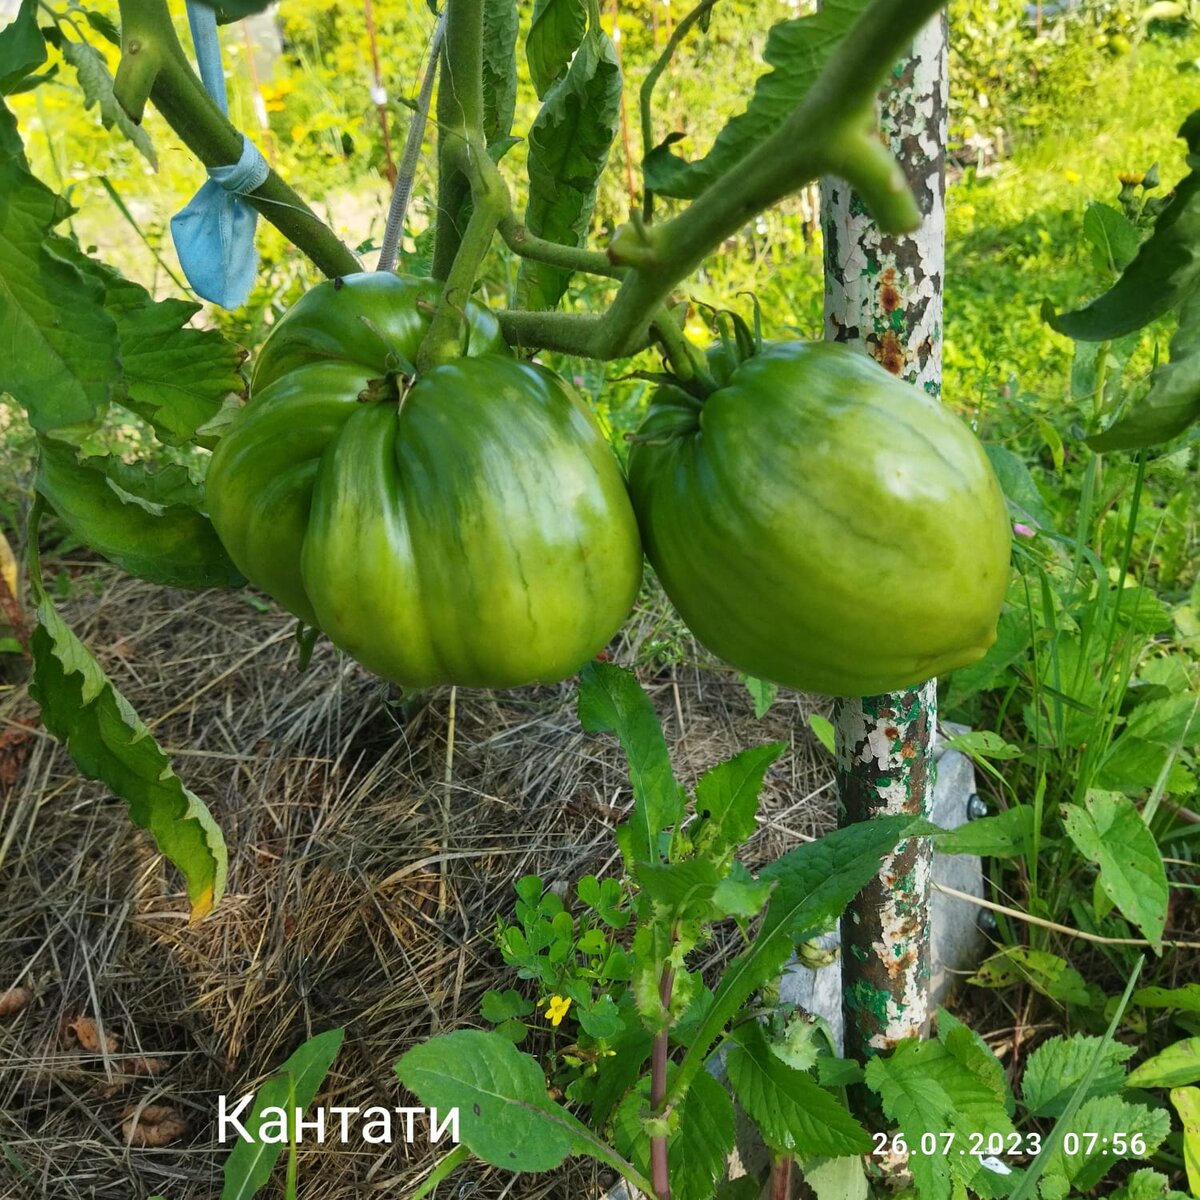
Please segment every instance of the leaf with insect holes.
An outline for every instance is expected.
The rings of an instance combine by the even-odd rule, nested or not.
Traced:
[[[683,796],[673,774],[663,733],[652,705],[632,674],[611,664],[592,661],[581,672],[578,708],[580,723],[587,732],[615,733],[625,752],[635,801],[633,813],[627,826],[628,862],[658,862],[658,836],[664,829],[677,823],[683,814]]]
[[[257,1091],[248,1116],[241,1119],[252,1140],[246,1141],[240,1135],[224,1165],[224,1185],[219,1200],[249,1200],[268,1183],[274,1166],[284,1148],[282,1142],[268,1142],[254,1136],[260,1125],[260,1118],[266,1108],[283,1108],[291,1115],[297,1109],[303,1111],[313,1102],[342,1044],[345,1029],[334,1029],[314,1036],[303,1043]]]
[[[1177,988],[1167,988],[1152,986],[1137,990],[1132,997],[1132,1003],[1145,1007],[1160,1008],[1189,1013],[1200,1013],[1200,983],[1189,983]]]
[[[405,1053],[393,1067],[401,1083],[418,1097],[423,1105],[445,1112],[458,1107],[460,1142],[483,1161],[517,1172],[552,1170],[572,1154],[585,1154],[626,1175],[632,1168],[568,1111],[548,1096],[545,1076],[537,1061],[500,1036],[473,1030],[462,1030],[430,1039]]]
[[[528,161],[529,191],[525,222],[528,233],[569,247],[583,246],[589,229],[599,181],[618,127],[622,86],[621,73],[614,46],[608,36],[597,30],[588,33],[563,78],[551,88],[529,132]],[[525,258],[518,277],[518,292],[529,309],[551,309],[559,302],[566,289],[572,272]]]
[[[763,57],[772,70],[757,79],[753,95],[745,111],[728,122],[704,157],[690,163],[674,153],[667,142],[648,152],[643,166],[647,186],[660,195],[691,200],[782,125],[811,88],[835,47],[867,8],[867,0],[825,0],[816,14],[778,22],[769,30]]]
[[[1161,853],[1154,836],[1131,800],[1121,794],[1091,789],[1085,799],[1085,806],[1070,804],[1063,807],[1063,821],[1068,835],[1082,855],[1099,867],[1099,885],[1112,902],[1139,929],[1155,948],[1159,950],[1166,919],[1169,889]]]
[[[1144,1088],[1168,1088],[1194,1084],[1200,1082],[1200,1037],[1192,1037],[1175,1043],[1138,1065],[1130,1074],[1126,1086]]]
[[[182,785],[156,741],[83,643],[70,630],[44,592],[38,595],[38,625],[32,636],[34,675],[29,691],[39,705],[46,729],[66,746],[77,768],[86,778],[102,780],[127,805],[133,824],[150,832],[161,852],[184,874],[194,919],[206,914],[220,898],[225,886],[227,856],[222,834],[202,801]]]
[[[753,1023],[740,1028],[726,1060],[727,1073],[737,1099],[773,1150],[806,1157],[864,1154],[872,1145],[866,1132],[834,1095],[820,1087],[807,1072],[796,1070],[772,1052],[761,1027]]]
[[[1082,1099],[1117,1091],[1125,1081],[1125,1063],[1136,1051],[1136,1047],[1098,1037],[1077,1034],[1069,1037],[1055,1036],[1038,1046],[1029,1057],[1021,1081],[1022,1102],[1031,1116],[1055,1118],[1063,1113],[1077,1088],[1084,1082],[1098,1053],[1100,1057],[1090,1086]]]
[[[1044,315],[1054,329],[1076,340],[1107,341],[1142,328],[1179,305],[1200,285],[1200,109],[1188,116],[1178,135],[1188,143],[1188,163],[1193,169],[1175,188],[1172,198],[1158,216],[1152,232],[1115,284],[1104,294],[1080,310],[1057,315],[1048,306]]]
[[[1183,1153],[1188,1183],[1193,1196],[1200,1195],[1200,1089],[1192,1087],[1173,1088],[1168,1097],[1179,1115],[1182,1128]]]
[[[1011,946],[990,957],[977,970],[968,981],[977,986],[993,988],[1005,988],[1017,983],[1025,983],[1040,993],[1058,1002],[1086,1005],[1092,1002],[1092,996],[1082,976],[1062,958],[1047,951],[1017,946]]]
[[[62,38],[59,48],[65,60],[75,69],[80,86],[84,94],[84,110],[97,106],[105,129],[117,128],[156,170],[157,158],[149,136],[142,126],[134,123],[115,98],[113,77],[102,54],[88,43]]]

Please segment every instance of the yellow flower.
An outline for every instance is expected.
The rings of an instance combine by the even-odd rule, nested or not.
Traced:
[[[569,1010],[572,999],[554,995],[550,999],[547,1007],[546,1016],[554,1027],[558,1027]]]
[[[1140,172],[1119,172],[1117,177],[1119,182],[1123,185],[1130,186],[1138,186],[1142,184],[1144,180],[1144,175]]]
[[[1068,168],[1063,171],[1064,178],[1070,183],[1075,184],[1080,182],[1082,178],[1080,174],[1072,169]]]

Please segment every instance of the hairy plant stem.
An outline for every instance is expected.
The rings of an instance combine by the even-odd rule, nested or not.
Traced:
[[[709,370],[706,358],[702,351],[687,339],[674,312],[663,305],[653,320],[653,330],[663,349],[673,374],[684,383],[696,379],[707,394],[716,390],[716,383]],[[686,305],[682,305],[682,316],[686,317]]]
[[[905,232],[917,227],[921,216],[899,166],[877,138],[874,117],[875,94],[893,63],[945,0],[874,0],[836,50],[802,101],[781,126],[710,186],[686,210],[665,223],[642,228],[621,287],[611,307],[601,316],[577,316],[559,313],[502,315],[502,326],[527,345],[604,360],[627,357],[646,344],[653,317],[674,286],[696,268],[708,253],[759,213],[820,175],[842,176],[861,194],[884,231]]]
[[[134,122],[140,123],[148,101],[152,101],[173,131],[207,168],[237,163],[242,153],[242,136],[209,97],[178,40],[165,0],[118,0],[122,38],[121,55],[114,86],[114,97]],[[352,252],[273,170],[261,186],[243,198],[301,250],[329,277],[357,272],[361,267]]]
[[[469,182],[464,170],[464,150],[472,144],[483,145],[483,105],[482,79],[483,0],[446,0],[443,58],[437,108],[439,133],[438,156],[438,192],[432,270],[433,278],[447,280],[464,234],[461,217],[470,192]]]
[[[655,1035],[652,1048],[650,1105],[652,1114],[656,1117],[664,1117],[667,1088],[667,1073],[669,1061],[669,1024]],[[652,1135],[650,1142],[651,1179],[657,1200],[671,1200],[668,1153],[668,1136],[664,1133]],[[670,965],[664,968],[660,983],[660,999],[664,1010],[669,1010],[674,980],[674,970]],[[672,941],[676,938],[673,932]]]
[[[643,162],[654,147],[652,112],[652,101],[654,89],[673,58],[683,40],[697,22],[714,7],[718,0],[702,0],[699,4],[682,19],[671,35],[665,48],[650,70],[643,82],[639,93]],[[642,214],[644,221],[649,222],[653,215],[653,191],[644,185]]]

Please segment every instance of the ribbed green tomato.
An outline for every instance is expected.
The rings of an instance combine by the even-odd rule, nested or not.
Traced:
[[[725,382],[702,403],[675,386],[660,389],[630,455],[630,487],[648,557],[681,616],[703,644],[738,669],[794,688],[834,695],[871,695],[899,689],[978,660],[992,643],[1009,576],[1010,527],[1004,498],[983,449],[967,427],[935,399],[890,375],[870,359],[841,344],[773,343],[726,374]]]
[[[408,387],[402,377],[415,356],[439,285],[375,272],[319,285],[304,296],[271,333],[256,364],[249,403],[214,451],[207,482],[209,513],[228,552],[245,576],[374,672],[411,688],[443,683],[501,688],[565,678],[605,645],[629,612],[640,582],[642,558],[636,523],[617,462],[592,415],[558,375],[509,356],[492,313],[468,304],[464,356],[429,370]]]

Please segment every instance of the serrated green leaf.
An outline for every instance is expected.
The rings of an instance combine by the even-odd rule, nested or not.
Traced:
[[[130,705],[109,680],[89,650],[68,627],[44,592],[38,597],[38,625],[32,636],[34,671],[30,692],[40,707],[45,728],[66,746],[78,770],[87,778],[103,781],[127,806],[133,823],[151,834],[160,850],[184,875],[194,920],[208,913],[224,892],[228,858],[222,834],[202,801],[182,785],[160,747]]]
[[[228,556],[206,515],[191,506],[178,504],[156,505],[140,499],[133,491],[117,488],[108,473],[108,458],[79,459],[72,446],[46,438],[40,440],[39,466],[35,486],[73,535],[128,572],[156,583],[183,588],[236,587],[246,582]],[[130,483],[130,470],[122,465],[116,474]],[[154,489],[152,476],[146,488]]]
[[[544,98],[549,88],[563,74],[580,45],[587,27],[587,10],[582,0],[535,0],[530,30],[526,42],[526,55],[531,77],[539,99]]]
[[[819,1086],[807,1073],[793,1069],[772,1052],[759,1024],[749,1024],[735,1034],[736,1042],[725,1059],[729,1080],[738,1101],[773,1149],[806,1157],[833,1157],[867,1153],[872,1142],[864,1129],[837,1098]]]
[[[993,730],[973,730],[947,738],[945,743],[948,747],[973,757],[992,759],[1000,761],[1019,759],[1023,753],[1021,748],[1010,743]]]
[[[753,944],[727,966],[710,1007],[699,1027],[676,1076],[680,1087],[685,1089],[702,1067],[712,1045],[752,993],[777,977],[797,943],[825,929],[879,870],[883,857],[905,838],[925,835],[936,827],[907,816],[888,816],[840,829],[789,852],[761,872],[760,877],[776,884],[763,925]]]
[[[694,1081],[683,1103],[679,1130],[668,1145],[668,1165],[672,1188],[672,1200],[709,1200],[713,1193],[713,1183],[726,1173],[728,1156],[734,1148],[735,1118],[732,1100],[722,1084],[706,1073],[701,1073]]]
[[[1186,120],[1178,135],[1189,143],[1191,172],[1177,185],[1170,203],[1160,212],[1150,237],[1142,243],[1135,258],[1107,292],[1080,310],[1049,317],[1050,324],[1059,332],[1077,340],[1106,341],[1140,329],[1177,306],[1200,284],[1200,164],[1195,160],[1200,153],[1200,109]]]
[[[121,43],[121,36],[119,28],[106,14],[90,9],[84,9],[83,13],[88,25],[102,36],[111,44],[119,47]]]
[[[1092,998],[1083,977],[1062,958],[1049,952],[1026,947],[1012,946],[1005,949],[985,961],[969,981],[977,986],[995,988],[1008,987],[1015,983],[1026,983],[1040,993],[1060,1002],[1084,1005],[1090,1004]]]
[[[580,1005],[577,1010],[577,1018],[582,1029],[591,1037],[599,1039],[608,1039],[616,1037],[624,1028],[624,1020],[614,1000],[608,995],[603,995],[589,1005]]]
[[[1126,1186],[1113,1193],[1112,1200],[1190,1200],[1186,1195],[1171,1188],[1169,1178],[1151,1169],[1143,1169],[1132,1173],[1129,1177]]]
[[[591,662],[581,672],[578,708],[580,723],[587,732],[614,733],[620,741],[627,759],[635,801],[634,812],[627,827],[630,831],[634,862],[657,862],[659,857],[657,847],[659,832],[678,822],[683,812],[683,802],[679,786],[674,778],[662,729],[648,698],[630,672],[604,662]]]
[[[15,162],[0,163],[0,392],[7,392],[26,409],[33,428],[43,433],[89,428],[102,417],[119,377],[119,352],[116,324],[103,307],[104,290],[98,283],[52,253],[43,244],[51,229],[71,212],[68,205]]]
[[[295,1109],[305,1110],[312,1104],[342,1044],[345,1029],[334,1029],[314,1036],[303,1043],[258,1090],[247,1117],[239,1119],[253,1139],[247,1142],[239,1136],[224,1165],[224,1183],[219,1200],[250,1200],[268,1183],[273,1168],[284,1148],[284,1143],[264,1141],[253,1135],[260,1128],[263,1111],[268,1108],[283,1108],[289,1115],[289,1131],[294,1140],[297,1135],[293,1114]]]
[[[975,1074],[1011,1118],[1015,1108],[1015,1102],[1004,1067],[980,1035],[945,1009],[938,1009],[938,1037],[949,1053],[966,1069]]]
[[[1090,790],[1085,801],[1086,807],[1073,804],[1064,806],[1063,821],[1068,835],[1083,856],[1098,866],[1100,886],[1125,917],[1138,927],[1155,948],[1159,950],[1166,919],[1169,889],[1161,853],[1153,836],[1133,802],[1119,793]]]
[[[676,920],[708,917],[713,895],[721,878],[714,863],[706,858],[694,858],[679,862],[659,864],[642,864],[635,870],[635,878],[640,888],[653,902],[658,910]]]
[[[1031,1116],[1056,1118],[1062,1114],[1076,1089],[1085,1080],[1098,1053],[1099,1058],[1095,1074],[1082,1099],[1116,1092],[1125,1082],[1125,1063],[1135,1052],[1136,1048],[1122,1043],[1084,1035],[1074,1035],[1070,1037],[1056,1036],[1039,1045],[1029,1057],[1021,1082],[1022,1101]]]
[[[693,199],[781,125],[804,97],[820,73],[833,50],[866,8],[866,0],[827,0],[816,14],[776,23],[769,31],[763,57],[772,70],[758,79],[747,109],[722,128],[710,150],[703,158],[690,163],[677,155],[665,144],[648,153],[644,163],[645,184],[657,194],[685,199]]]
[[[182,505],[203,510],[204,500],[204,487],[194,481],[186,467],[180,464],[169,464],[160,468],[151,468],[141,462],[128,463],[110,456],[103,461],[106,476],[116,491],[156,506]]]
[[[1088,1193],[1123,1156],[1138,1159],[1140,1155],[1118,1156],[1113,1147],[1113,1135],[1121,1133],[1127,1135],[1140,1134],[1145,1138],[1148,1156],[1153,1154],[1170,1130],[1170,1118],[1167,1111],[1129,1103],[1113,1095],[1095,1096],[1082,1104],[1071,1118],[1055,1126],[1055,1135],[1073,1133],[1078,1136],[1078,1151],[1066,1155],[1059,1140],[1056,1150],[1047,1159],[1045,1179],[1057,1178],[1067,1183],[1075,1194]]]
[[[1164,746],[1192,746],[1200,744],[1200,695],[1194,696],[1184,694],[1139,704],[1126,720],[1126,732],[1145,741]]]
[[[1017,804],[1002,813],[969,821],[962,825],[939,836],[935,844],[936,852],[942,854],[966,854],[1003,859],[1024,856],[1032,843],[1035,815],[1032,805]]]
[[[525,223],[530,234],[571,247],[583,246],[589,229],[599,181],[618,127],[622,81],[615,49],[606,35],[592,30],[584,40],[563,79],[551,88],[529,132],[528,171],[530,184]],[[567,288],[571,272],[527,259],[522,262],[517,289],[529,309],[550,309],[558,303]]]
[[[88,43],[64,38],[59,48],[64,58],[75,70],[83,93],[85,110],[97,105],[104,129],[117,128],[147,160],[157,170],[157,158],[149,136],[141,125],[135,124],[117,101],[113,91],[114,79],[102,54]]]
[[[1200,1082],[1200,1037],[1193,1037],[1177,1042],[1138,1065],[1130,1074],[1126,1082],[1128,1087],[1149,1088],[1169,1088],[1189,1085]]]
[[[756,829],[755,816],[766,770],[788,749],[786,743],[779,742],[743,751],[704,773],[697,782],[695,808],[702,822],[694,836],[697,852],[720,858],[750,837]]]
[[[37,23],[38,5],[37,0],[22,0],[14,20],[0,31],[0,95],[7,95],[31,72],[43,63],[47,57],[44,39]]]
[[[515,51],[519,24],[516,0],[485,0],[483,12],[484,29],[482,51],[484,115],[483,132],[489,150],[508,141],[515,110],[517,86],[516,56]]]
[[[514,989],[510,988],[503,991],[490,990],[485,992],[481,1000],[481,1014],[486,1021],[498,1024],[513,1018],[530,1015],[534,1010],[534,1003]]]
[[[1053,530],[1055,523],[1027,465],[1022,458],[1006,447],[992,443],[985,443],[984,448],[1014,516],[1023,522],[1036,528]]]
[[[758,915],[768,901],[774,886],[770,881],[754,879],[742,864],[735,862],[729,875],[720,881],[712,895],[712,905],[719,916],[748,920]]]
[[[246,383],[239,370],[246,353],[216,330],[191,328],[187,323],[202,308],[198,303],[172,298],[156,301],[144,287],[124,278],[115,268],[84,255],[74,241],[52,235],[46,243],[52,252],[101,284],[104,289],[104,307],[117,323],[122,375],[112,398],[150,422],[160,440],[168,445],[181,445],[194,440],[210,448],[216,440],[199,432],[218,419],[225,405],[246,393]]]
[[[394,1069],[402,1084],[419,1097],[423,1105],[445,1111],[457,1106],[460,1111],[459,1139],[478,1158],[511,1171],[540,1171],[559,1166],[569,1154],[587,1154],[630,1178],[634,1170],[548,1094],[545,1077],[537,1061],[498,1035],[472,1030],[462,1030],[432,1039],[411,1049],[396,1062]],[[638,1186],[653,1190],[646,1181],[634,1178]]]
[[[1181,1012],[1200,1013],[1200,983],[1189,983],[1177,988],[1171,989],[1155,986],[1140,989],[1134,993],[1132,1002],[1144,1007],[1172,1009]]]
[[[1149,391],[1131,412],[1105,431],[1088,439],[1088,445],[1099,451],[1126,450],[1162,444],[1172,439],[1200,419],[1200,286],[1181,305],[1178,327],[1170,343],[1169,360],[1154,370]]]
[[[1117,274],[1124,270],[1136,255],[1140,239],[1136,229],[1123,212],[1107,204],[1092,201],[1085,212],[1082,224],[1083,234],[1096,252],[1095,258],[1098,268]]]
[[[1188,1183],[1193,1196],[1200,1195],[1200,1089],[1192,1087],[1171,1089],[1169,1097],[1181,1120],[1184,1159]]]

